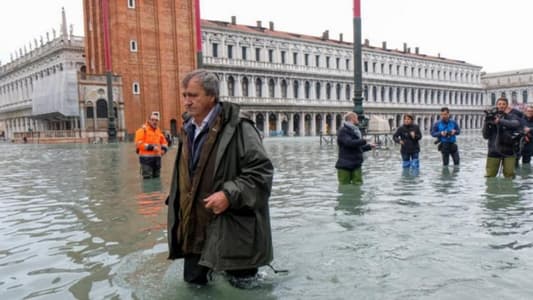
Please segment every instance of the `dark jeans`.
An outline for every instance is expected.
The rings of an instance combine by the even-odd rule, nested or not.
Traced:
[[[198,254],[190,254],[185,256],[184,261],[184,280],[189,283],[203,285],[207,284],[208,280],[208,276],[210,269],[204,266],[199,265],[200,255]],[[255,276],[259,270],[256,268],[250,268],[252,269],[230,270],[226,270],[226,274],[234,278],[245,278]]]
[[[152,178],[152,177],[156,178],[160,176],[161,162],[161,157],[142,157],[142,155],[139,159],[141,167],[141,174],[143,178]]]
[[[529,164],[531,161],[531,157],[533,154],[533,146],[532,142],[529,143],[524,145],[524,147],[522,153],[522,163]]]
[[[441,152],[443,165],[446,166],[449,164],[449,157],[451,154],[454,164],[454,165],[458,165],[460,161],[460,159],[457,145],[454,143],[442,143]]]

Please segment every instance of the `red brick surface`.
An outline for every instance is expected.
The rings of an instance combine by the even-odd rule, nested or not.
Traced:
[[[145,120],[151,111],[160,111],[162,118],[160,126],[164,130],[170,130],[170,120],[175,119],[180,125],[183,108],[180,102],[180,81],[186,73],[194,69],[196,65],[194,25],[194,0],[137,0],[135,9],[128,8],[126,0],[109,0],[112,72],[122,77],[126,129],[131,135]],[[85,25],[87,74],[105,75],[104,38],[102,20],[101,0],[84,0],[84,19]],[[135,80],[140,83],[140,95],[132,95],[132,85]],[[130,40],[137,40],[138,52],[130,52]]]

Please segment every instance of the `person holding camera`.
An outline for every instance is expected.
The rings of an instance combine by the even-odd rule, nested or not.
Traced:
[[[413,123],[414,117],[410,114],[405,114],[403,120],[403,125],[399,127],[396,131],[393,136],[393,140],[397,143],[401,144],[401,148],[402,166],[405,169],[411,168],[417,170],[419,169],[419,156],[420,148],[419,141],[422,137],[422,135],[419,126]]]
[[[167,141],[165,137],[157,125],[159,121],[159,112],[152,112],[147,121],[143,126],[136,131],[135,136],[136,151],[139,156],[139,160],[141,167],[141,174],[144,179],[152,178],[152,177],[156,178],[160,176],[161,162],[161,156],[165,154],[168,150]]]
[[[531,160],[531,156],[533,156],[533,140],[532,142],[533,136],[533,106],[528,106],[525,112],[524,121],[525,121],[523,142],[521,154],[522,156],[522,164],[530,164]]]
[[[515,147],[517,133],[521,128],[521,122],[514,113],[507,113],[509,105],[508,100],[504,97],[500,97],[496,103],[496,108],[491,110],[485,111],[486,116],[482,131],[484,139],[488,139],[488,151],[486,163],[486,173],[485,177],[496,177],[501,165],[503,169],[503,174],[505,178],[513,178],[515,174],[515,168],[516,158]]]
[[[449,157],[451,154],[454,164],[455,165],[459,165],[460,158],[459,156],[458,147],[456,143],[456,135],[460,135],[460,129],[458,125],[455,121],[450,119],[450,115],[448,107],[442,107],[440,113],[440,120],[436,122],[432,128],[431,133],[432,136],[437,138],[438,148],[442,155],[442,161],[444,166],[448,166],[449,162]]]

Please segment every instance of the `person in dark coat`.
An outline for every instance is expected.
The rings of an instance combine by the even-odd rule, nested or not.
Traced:
[[[361,167],[363,162],[363,152],[368,151],[376,146],[373,144],[369,144],[366,140],[362,138],[362,134],[357,126],[359,122],[357,114],[353,112],[348,112],[345,116],[345,121],[343,125],[339,130],[337,136],[338,150],[339,148],[338,159],[335,166],[337,170],[337,175],[339,184],[362,184],[362,171]]]
[[[273,259],[272,243],[268,200],[271,192],[273,175],[273,165],[264,148],[258,132],[253,123],[241,114],[237,104],[219,102],[219,81],[215,74],[201,69],[188,73],[182,81],[184,104],[187,114],[180,136],[168,202],[168,235],[169,259],[184,258],[184,280],[190,283],[204,285],[208,283],[210,271],[224,271],[232,285],[241,287],[257,278],[258,267],[268,265]]]
[[[522,164],[530,164],[531,160],[531,156],[533,156],[533,106],[527,106],[524,118],[525,122],[524,131],[523,144],[521,153],[522,157]]]
[[[522,128],[522,121],[513,113],[508,110],[508,100],[504,97],[500,97],[496,103],[496,109],[487,112],[482,131],[483,138],[488,140],[488,151],[486,163],[486,173],[485,177],[495,177],[502,165],[504,178],[513,178],[515,174],[516,159],[515,146],[517,142],[515,134]]]
[[[417,170],[418,170],[420,165],[419,160],[419,154],[420,150],[419,141],[422,137],[422,135],[418,125],[412,123],[414,118],[411,114],[405,114],[403,120],[403,125],[399,127],[396,131],[393,136],[393,140],[397,143],[401,144],[401,148],[402,166],[405,169],[411,168]]]

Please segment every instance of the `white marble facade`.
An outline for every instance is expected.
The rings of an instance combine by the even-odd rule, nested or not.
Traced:
[[[292,135],[305,136],[326,133],[334,134],[341,123],[343,113],[353,109],[353,44],[330,39],[327,32],[318,37],[275,31],[271,22],[268,27],[238,25],[233,18],[232,22],[202,21],[204,67],[217,73],[221,80],[221,99],[241,104],[243,108],[253,114],[259,128],[266,136],[277,135]],[[463,129],[473,129],[482,127],[483,108],[489,104],[481,80],[481,67],[455,60],[421,54],[418,48],[410,49],[405,44],[402,50],[387,49],[385,42],[381,47],[373,47],[365,40],[362,51],[363,69],[364,111],[366,116],[375,115],[387,120],[392,130],[400,125],[403,113],[413,113],[422,130],[427,132],[437,119],[441,107],[448,106],[452,114]]]

